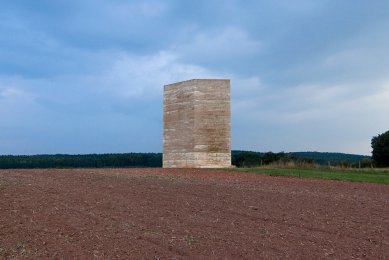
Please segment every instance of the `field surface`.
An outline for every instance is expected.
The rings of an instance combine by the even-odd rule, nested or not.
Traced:
[[[180,259],[189,258],[212,259],[275,259],[279,258],[306,259],[389,259],[389,185],[278,177],[230,171],[177,169],[73,169],[51,170],[0,170],[0,259]]]

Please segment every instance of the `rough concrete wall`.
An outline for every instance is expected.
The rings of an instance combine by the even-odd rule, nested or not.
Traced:
[[[230,125],[230,84],[229,80],[191,80],[187,81],[166,85],[164,89],[164,119],[163,154],[163,167],[169,168],[180,167],[184,168],[189,167],[198,168],[205,167],[209,168],[226,167],[231,166]]]

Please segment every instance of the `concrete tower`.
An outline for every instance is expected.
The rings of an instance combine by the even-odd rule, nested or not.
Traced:
[[[164,86],[163,142],[163,168],[219,168],[231,166],[230,101],[230,80],[198,79],[194,79]]]

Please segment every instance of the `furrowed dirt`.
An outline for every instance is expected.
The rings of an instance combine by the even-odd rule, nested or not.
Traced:
[[[185,258],[220,259],[259,259],[295,258],[302,259],[389,259],[389,186],[381,185],[265,176],[245,173],[208,170],[173,169],[80,169],[40,170],[0,170],[0,259],[20,258],[61,259],[181,259]]]

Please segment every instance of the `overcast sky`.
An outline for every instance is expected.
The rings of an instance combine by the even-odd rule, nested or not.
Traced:
[[[0,154],[16,154],[162,152],[162,109],[163,85],[193,78],[231,78],[232,132],[232,149],[279,152],[306,151],[341,152],[370,155],[371,151],[370,142],[372,137],[389,129],[389,0],[356,0],[350,1],[328,0],[293,0],[241,1],[237,0],[203,1],[164,0],[159,1],[89,0],[5,0],[0,2]]]

